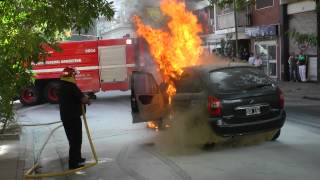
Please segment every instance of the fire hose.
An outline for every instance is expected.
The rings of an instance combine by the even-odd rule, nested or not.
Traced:
[[[25,179],[29,179],[44,178],[50,177],[65,176],[70,175],[82,170],[87,169],[94,166],[98,164],[98,159],[95,148],[93,144],[86,117],[84,105],[82,107],[83,116],[83,120],[85,127],[90,146],[93,156],[95,161],[93,163],[89,163],[85,164],[85,166],[75,169],[73,169],[61,172],[46,173],[36,174],[35,172],[37,168],[38,168],[40,164],[39,163],[40,157],[44,149],[55,131],[62,127],[62,125],[60,125],[53,129],[48,136],[45,142],[41,148],[32,168],[27,171],[24,176]],[[57,121],[57,122],[46,123],[40,124],[25,124],[21,126],[42,126],[56,124],[61,123],[61,121]]]

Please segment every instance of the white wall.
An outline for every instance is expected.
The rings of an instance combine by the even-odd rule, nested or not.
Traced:
[[[314,11],[316,9],[316,5],[315,1],[301,1],[303,2],[298,2],[290,4],[288,4],[287,11],[288,15],[293,14],[301,13],[303,12]]]
[[[122,28],[113,29],[113,30],[102,33],[101,35],[103,39],[111,39],[122,38],[127,34],[129,34],[131,38],[132,37],[136,37],[135,33],[133,29],[129,27],[120,27]]]

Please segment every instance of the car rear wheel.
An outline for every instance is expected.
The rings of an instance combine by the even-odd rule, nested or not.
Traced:
[[[272,141],[276,141],[279,137],[281,133],[281,132],[280,128],[273,136],[271,140]]]
[[[41,97],[39,91],[36,87],[29,87],[22,89],[22,91],[20,93],[20,101],[23,105],[28,106],[30,106],[38,104],[41,102]]]
[[[49,83],[48,84],[45,88],[44,91],[44,96],[47,101],[52,104],[54,104],[58,103],[59,98],[58,97],[58,92],[60,84],[60,83],[56,81],[53,81]]]

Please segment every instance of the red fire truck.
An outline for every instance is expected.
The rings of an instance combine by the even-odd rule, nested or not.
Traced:
[[[76,77],[77,84],[84,93],[94,96],[94,93],[101,91],[118,90],[124,91],[129,89],[129,82],[131,73],[136,67],[140,65],[139,59],[142,48],[139,45],[139,39],[134,39],[125,38],[121,39],[116,39],[70,42],[61,42],[59,45],[62,50],[61,52],[57,52],[49,48],[46,49],[50,56],[43,62],[38,62],[37,64],[33,64],[33,71],[35,74],[35,86],[25,88],[21,91],[20,100],[24,105],[34,105],[46,101],[52,103],[57,103],[58,99],[57,93],[57,89],[59,86],[59,79],[63,69],[68,66],[73,67],[80,72]]]

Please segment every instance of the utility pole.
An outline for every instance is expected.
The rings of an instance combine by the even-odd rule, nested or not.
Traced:
[[[238,26],[237,15],[236,0],[233,0],[234,15],[235,27],[235,46],[236,44],[235,50],[236,58],[238,58]]]

